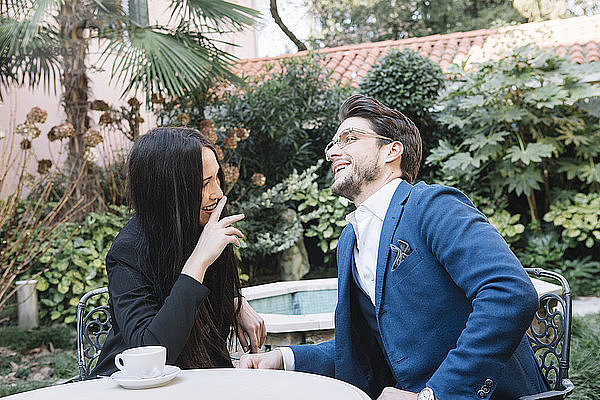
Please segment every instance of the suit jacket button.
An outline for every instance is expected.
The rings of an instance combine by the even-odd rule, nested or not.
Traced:
[[[489,394],[491,390],[490,389],[488,386],[485,386],[480,389],[486,394]]]
[[[484,399],[487,395],[483,390],[479,390],[477,393],[477,394],[480,398]]]
[[[490,388],[494,386],[494,384],[493,380],[488,378],[488,379],[485,380],[485,386],[489,387]]]

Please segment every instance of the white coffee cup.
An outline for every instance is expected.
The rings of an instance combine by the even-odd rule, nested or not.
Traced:
[[[123,371],[129,376],[140,378],[154,378],[162,375],[166,364],[166,348],[162,346],[143,346],[126,350],[120,353],[115,356],[115,364],[119,370]]]

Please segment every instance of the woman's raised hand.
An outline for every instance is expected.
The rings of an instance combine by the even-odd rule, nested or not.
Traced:
[[[238,238],[242,238],[243,234],[237,229],[231,226],[232,223],[242,220],[245,214],[237,214],[219,219],[225,205],[227,198],[223,196],[204,227],[196,246],[183,267],[182,273],[190,276],[202,283],[205,273],[208,268],[220,255],[226,246],[231,243],[239,247],[240,245]]]

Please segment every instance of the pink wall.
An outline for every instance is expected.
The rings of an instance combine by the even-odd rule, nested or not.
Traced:
[[[24,122],[27,114],[34,105],[48,111],[48,118],[44,124],[39,125],[43,135],[33,141],[33,148],[34,158],[59,160],[60,146],[59,142],[50,143],[46,136],[50,128],[63,122],[65,117],[60,104],[60,85],[57,81],[57,93],[47,92],[42,89],[30,90],[26,88],[19,88],[15,87],[8,91],[3,91],[4,102],[0,103],[0,132],[6,133],[14,129],[17,124]],[[89,74],[90,80],[90,100],[101,99],[113,106],[124,105],[132,95],[128,94],[122,99],[120,98],[123,88],[110,81],[110,75],[108,71],[101,71],[91,70]],[[251,58],[256,56],[256,49],[254,35],[254,28],[243,32],[224,35],[223,40],[240,45],[238,47],[224,45],[224,49],[240,58]],[[149,0],[149,20],[151,24],[166,24],[170,14],[166,11],[171,0]],[[117,149],[129,146],[129,141],[117,133],[105,138],[105,143]],[[156,119],[152,113],[142,110],[142,116],[145,121],[141,126],[141,133],[145,132],[156,125]],[[91,43],[89,60],[88,65],[97,65],[100,53],[100,48],[97,41]],[[98,129],[97,123],[100,113],[96,112],[90,112],[94,120],[91,126]],[[236,3],[251,7],[253,0],[238,0]],[[31,173],[35,171],[38,163],[32,162],[30,166]],[[2,148],[6,145],[5,140],[0,140],[0,156],[2,152]],[[101,144],[98,148],[100,157],[105,157]],[[111,65],[110,61],[104,68],[109,70]],[[141,94],[138,99],[143,100],[145,95]]]

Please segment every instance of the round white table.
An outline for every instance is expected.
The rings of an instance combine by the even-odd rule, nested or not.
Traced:
[[[133,400],[169,400],[173,399],[198,400],[306,400],[326,399],[331,400],[370,400],[369,396],[359,389],[345,382],[331,378],[307,373],[273,370],[217,369],[198,369],[194,370],[182,370],[177,377],[162,386],[146,389],[124,389],[110,378],[104,378],[43,388],[6,397],[7,400],[25,399],[30,400],[118,400],[122,399]]]

